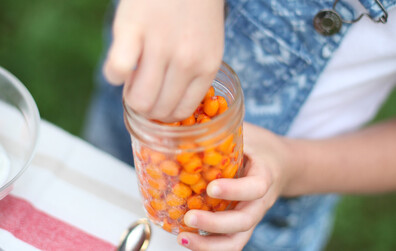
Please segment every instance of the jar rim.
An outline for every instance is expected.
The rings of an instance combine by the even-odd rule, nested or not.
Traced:
[[[191,126],[173,126],[160,124],[152,121],[141,115],[137,113],[126,104],[124,96],[122,101],[124,109],[126,112],[128,117],[132,117],[144,126],[147,126],[154,130],[165,131],[172,134],[175,133],[179,134],[185,132],[190,134],[200,134],[203,130],[206,131],[206,128],[211,126],[223,119],[231,113],[236,109],[235,107],[240,105],[240,103],[243,103],[243,95],[240,81],[237,75],[233,69],[226,63],[223,60],[219,71],[225,68],[226,73],[230,73],[228,77],[234,81],[236,85],[236,89],[234,101],[231,104],[227,110],[213,119],[205,123],[199,124],[195,124]],[[127,128],[130,133],[132,133],[129,123],[126,122]]]

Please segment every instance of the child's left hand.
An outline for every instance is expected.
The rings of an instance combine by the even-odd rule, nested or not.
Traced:
[[[250,238],[255,227],[261,220],[266,212],[274,203],[280,194],[289,177],[288,173],[291,153],[285,140],[281,137],[261,128],[250,124],[244,123],[244,151],[247,158],[244,177],[236,179],[219,179],[211,182],[206,189],[209,196],[233,201],[240,201],[234,210],[223,211],[219,212],[213,212],[198,210],[191,210],[185,215],[184,220],[187,225],[212,233],[212,235],[206,236],[185,232],[179,234],[178,238],[178,242],[187,248],[194,250],[242,250]]]

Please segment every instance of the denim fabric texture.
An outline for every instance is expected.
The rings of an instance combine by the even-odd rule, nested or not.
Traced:
[[[228,63],[236,72],[241,80],[244,93],[246,110],[245,121],[256,124],[282,135],[286,134],[294,118],[307,98],[318,78],[334,52],[338,47],[348,29],[349,25],[343,25],[339,33],[326,37],[317,33],[313,26],[313,18],[321,9],[328,9],[332,7],[333,1],[295,1],[257,0],[253,1],[243,0],[230,0],[229,5],[229,14],[226,24],[226,37],[224,61]],[[344,3],[340,2],[337,9],[344,18],[353,18],[353,12]]]
[[[301,0],[229,0],[225,34],[226,38],[224,59],[236,72],[241,80],[245,98],[245,121],[261,126],[281,135],[285,135],[299,110],[304,103],[332,55],[340,44],[350,25],[344,24],[338,34],[327,37],[318,34],[313,27],[313,18],[321,9],[332,9],[333,0]],[[313,195],[290,199],[280,198],[268,212],[256,228],[251,239],[244,249],[245,251],[260,250],[272,251],[295,250],[314,251],[323,249],[331,230],[333,209],[338,199],[338,195]],[[128,163],[132,163],[132,154],[129,135],[124,126],[122,103],[122,88],[108,85],[100,73],[97,92],[92,104],[86,128],[86,138],[95,145]],[[353,20],[358,14],[341,0],[337,5],[337,11],[344,19]],[[378,10],[374,0],[360,0],[364,6],[371,6],[369,12],[376,17],[383,15]],[[395,0],[381,0],[389,8],[396,4]]]
[[[381,17],[384,13],[378,4],[375,0],[359,0],[360,2],[365,8],[368,12],[371,17],[375,19],[377,19]],[[379,1],[387,11],[388,11],[396,6],[396,1],[394,0],[379,0]]]
[[[246,113],[245,120],[282,135],[286,134],[294,118],[307,98],[317,80],[334,52],[338,47],[350,25],[344,25],[339,33],[329,37],[325,37],[317,33],[313,26],[313,18],[321,9],[328,9],[332,7],[333,1],[270,1],[266,0],[254,1],[229,0],[228,16],[226,22],[226,38],[224,60],[235,70],[241,81],[244,93]],[[332,225],[332,210],[337,200],[337,196],[332,195],[324,196],[304,196],[292,199],[280,198],[267,213],[255,230],[251,239],[243,250],[321,250],[327,241]],[[337,7],[337,11],[344,17],[353,19],[354,13],[348,6],[340,2]]]

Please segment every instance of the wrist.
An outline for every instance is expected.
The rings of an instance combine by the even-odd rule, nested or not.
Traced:
[[[284,171],[283,178],[284,176],[283,186],[280,195],[284,197],[290,197],[299,196],[305,194],[307,190],[307,185],[304,179],[306,171],[307,161],[306,156],[307,158],[304,141],[294,139],[284,138],[285,150],[286,148],[284,158],[285,158]]]

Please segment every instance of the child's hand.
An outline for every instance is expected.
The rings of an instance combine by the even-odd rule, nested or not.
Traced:
[[[196,210],[191,210],[185,215],[184,220],[187,225],[201,229],[214,234],[209,236],[200,236],[196,234],[184,232],[178,235],[178,242],[188,248],[194,250],[241,250],[248,241],[255,227],[263,217],[266,212],[273,204],[281,193],[284,186],[288,180],[288,170],[290,158],[289,148],[283,139],[261,128],[245,123],[244,126],[244,150],[248,160],[245,167],[246,169],[245,176],[237,179],[220,179],[213,181],[208,185],[207,190],[209,196],[229,200],[234,200],[241,201],[234,210],[224,211],[215,213],[206,211]]]
[[[190,116],[206,93],[220,66],[223,52],[224,36],[224,0],[121,0],[115,18],[113,28],[113,43],[109,51],[104,68],[104,72],[109,81],[114,84],[126,83],[124,94],[127,104],[136,111],[151,118],[167,122],[178,121]]]

